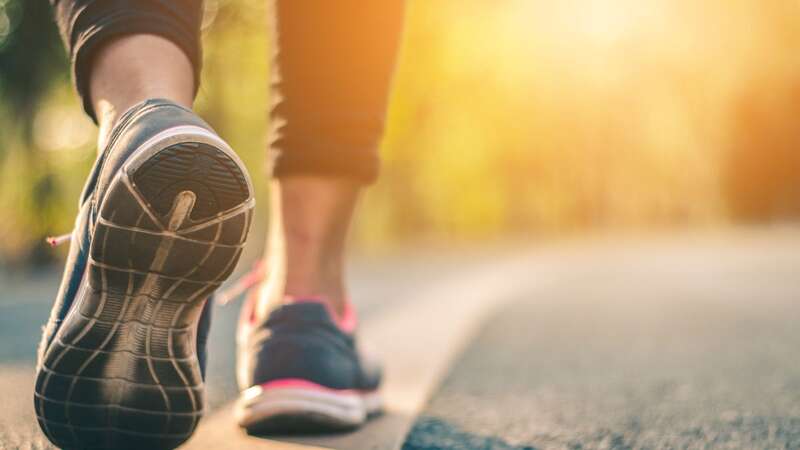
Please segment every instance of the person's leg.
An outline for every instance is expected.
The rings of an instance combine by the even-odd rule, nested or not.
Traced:
[[[196,91],[199,71],[201,0],[53,0],[59,25],[73,63],[75,84],[86,111],[100,125],[99,155],[85,185],[61,285],[42,338],[37,365],[34,402],[38,423],[48,438],[59,448],[127,448],[170,449],[178,446],[192,435],[204,410],[205,347],[210,323],[209,297],[235,268],[248,233],[254,203],[251,183],[242,162],[212,128],[189,109]]]
[[[285,121],[273,146],[278,152],[275,160],[273,190],[270,212],[272,224],[268,247],[270,279],[263,289],[257,315],[264,317],[284,296],[323,298],[330,302],[337,312],[342,313],[348,296],[343,276],[347,233],[358,198],[363,187],[376,179],[378,171],[377,149],[382,135],[390,86],[402,29],[404,2],[400,0],[373,2],[307,0],[309,1],[278,1],[279,81],[276,85],[282,99],[273,112],[273,121]]]
[[[171,41],[159,36],[146,34],[134,34],[120,37],[109,42],[98,50],[89,70],[89,93],[100,130],[98,137],[98,151],[102,151],[107,141],[109,133],[120,115],[135,105],[147,99],[160,98],[167,99],[187,108],[191,109],[194,97],[195,83],[192,64],[184,52]]]
[[[149,98],[163,98],[190,107],[198,87],[202,58],[201,53],[200,32],[203,0],[178,0],[167,2],[156,0],[133,1],[121,0],[100,1],[92,0],[50,0],[60,32],[72,63],[73,80],[86,112],[100,126],[99,149],[104,147],[106,135],[118,116],[130,107]]]
[[[359,195],[363,188],[360,184],[346,178],[315,176],[293,176],[271,183],[271,222],[267,247],[269,274],[269,283],[265,285],[265,301],[260,302],[258,314],[265,318],[270,307],[275,305],[277,300],[285,295],[297,298],[322,298],[330,302],[336,312],[342,314],[348,296],[344,280],[344,269],[347,234]]]
[[[391,79],[403,21],[403,0],[365,2],[358,0],[284,0],[278,2],[280,81],[276,84],[282,100],[273,113],[274,121],[285,121],[274,145],[276,153],[270,210],[271,220],[267,262],[268,280],[244,304],[239,332],[238,376],[242,392],[235,411],[238,424],[251,432],[309,432],[356,427],[380,409],[381,368],[355,345],[356,320],[345,286],[344,265],[347,233],[361,190],[378,176],[377,148],[382,134]]]

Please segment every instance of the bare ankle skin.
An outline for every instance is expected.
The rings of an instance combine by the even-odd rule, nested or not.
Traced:
[[[98,152],[104,148],[110,131],[120,114],[138,103],[151,98],[165,98],[190,108],[193,102],[195,81],[191,63],[182,50],[169,40],[153,35],[132,35],[121,37],[109,43],[99,50],[93,61],[90,83],[90,94],[100,129],[98,140]]]
[[[345,281],[345,263],[347,236],[360,193],[362,189],[357,183],[344,179],[329,177],[303,176],[291,176],[272,182],[270,235],[267,246],[269,275],[268,280],[263,286],[256,312],[259,317],[265,318],[271,308],[286,296],[303,297],[320,297],[330,302],[335,311],[341,313],[348,296]]]

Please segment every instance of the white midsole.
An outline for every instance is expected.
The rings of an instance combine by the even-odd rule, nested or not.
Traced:
[[[351,391],[343,392],[328,391],[300,388],[274,388],[264,389],[260,386],[253,386],[243,392],[236,404],[234,413],[237,423],[242,427],[249,427],[272,417],[282,415],[317,415],[322,416],[336,424],[344,426],[356,426],[364,423],[369,415],[379,412],[382,407],[382,401],[379,392],[360,393]]]

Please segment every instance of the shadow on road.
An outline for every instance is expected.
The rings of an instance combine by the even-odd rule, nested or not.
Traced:
[[[440,418],[429,416],[423,416],[418,419],[402,449],[407,450],[471,450],[480,449],[503,450],[537,450],[531,446],[515,446],[496,436],[488,436],[470,433]]]

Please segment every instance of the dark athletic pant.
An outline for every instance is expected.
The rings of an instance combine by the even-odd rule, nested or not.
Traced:
[[[284,122],[273,145],[274,174],[279,177],[295,174],[308,174],[343,177],[367,184],[376,179],[379,165],[377,150],[384,126],[387,99],[403,22],[403,0],[277,0],[278,38],[279,51],[277,58],[280,76],[274,83],[283,99],[272,112],[272,119]],[[72,62],[74,82],[87,113],[96,120],[89,96],[89,79],[93,57],[102,46],[117,37],[132,34],[149,34],[161,36],[173,42],[186,53],[194,68],[196,84],[199,85],[202,57],[200,30],[202,18],[202,0],[50,0],[54,7],[56,19]]]

